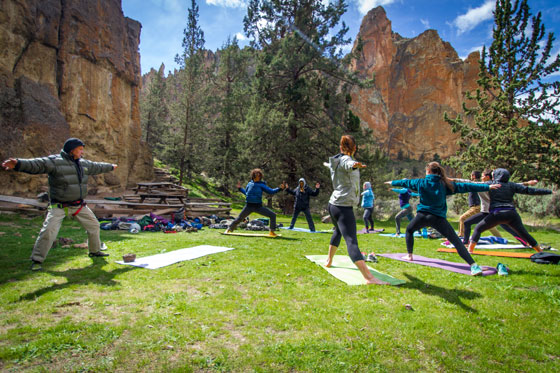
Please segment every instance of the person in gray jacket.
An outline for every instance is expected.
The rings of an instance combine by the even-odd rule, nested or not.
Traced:
[[[31,159],[22,159],[10,158],[2,163],[2,167],[7,170],[13,170],[33,174],[48,174],[50,205],[42,228],[34,245],[31,257],[32,262],[31,269],[35,271],[42,269],[42,264],[55,240],[67,210],[69,215],[77,220],[88,233],[89,257],[100,257],[109,255],[101,251],[100,230],[99,223],[96,217],[83,200],[87,194],[87,186],[88,176],[112,171],[116,168],[116,164],[89,161],[82,158],[85,144],[77,138],[69,138],[64,144],[60,154],[46,157]]]
[[[324,163],[330,170],[333,187],[333,191],[328,204],[328,210],[335,229],[331,238],[329,248],[328,257],[325,267],[331,267],[333,258],[343,236],[347,246],[348,255],[360,271],[365,279],[367,284],[387,284],[377,279],[372,275],[358,246],[356,227],[356,221],[353,209],[353,206],[358,206],[360,195],[360,178],[359,169],[367,166],[353,159],[353,156],[357,149],[355,141],[353,137],[349,135],[344,135],[340,141],[340,154],[334,156],[329,158],[329,163]],[[372,253],[372,257],[376,256]]]

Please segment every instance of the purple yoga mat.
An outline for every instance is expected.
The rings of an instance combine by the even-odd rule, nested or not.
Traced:
[[[470,275],[470,266],[466,263],[459,263],[451,262],[439,259],[429,258],[424,257],[417,255],[413,255],[413,262],[401,258],[407,254],[403,253],[388,253],[386,254],[376,254],[379,256],[397,260],[410,263],[439,268],[453,272],[457,273],[466,274]],[[496,274],[497,272],[496,268],[491,267],[487,266],[481,266],[483,272],[483,276],[486,276]]]
[[[371,230],[368,232],[367,233],[365,228],[363,228],[363,229],[357,232],[357,234],[366,234],[379,233],[384,231],[384,228]]]

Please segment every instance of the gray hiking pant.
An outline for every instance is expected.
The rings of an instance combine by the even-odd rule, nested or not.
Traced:
[[[395,216],[396,228],[396,234],[400,234],[400,227],[401,219],[405,217],[407,217],[410,222],[414,217],[411,206],[406,207],[408,208],[403,209]]]
[[[61,225],[63,220],[66,215],[65,209],[52,206],[49,209],[41,230],[38,236],[32,251],[31,259],[38,262],[43,262],[57,237]],[[88,236],[88,247],[90,253],[94,253],[99,252],[101,248],[100,233],[100,225],[95,215],[87,206],[83,206],[80,212],[72,218],[77,220],[87,232]],[[67,207],[70,218],[80,207],[79,206],[72,206]]]

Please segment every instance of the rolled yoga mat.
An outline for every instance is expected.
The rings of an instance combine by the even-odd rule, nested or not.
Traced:
[[[324,266],[328,256],[326,255],[309,255],[305,257],[319,265],[333,276],[349,285],[365,285],[366,281],[359,270],[347,255],[335,255],[333,258],[332,266],[328,268]],[[378,279],[386,282],[393,286],[404,284],[406,281],[398,279],[368,267],[373,276]]]
[[[457,273],[465,274],[470,275],[470,266],[466,263],[459,263],[451,262],[439,259],[429,258],[424,257],[417,255],[413,255],[413,261],[409,261],[401,258],[407,254],[399,253],[388,253],[386,254],[376,254],[379,256],[397,260],[409,263],[438,268]],[[493,275],[497,273],[496,268],[485,266],[481,266],[484,276]]]
[[[494,256],[499,257],[522,258],[530,258],[535,252],[527,253],[506,252],[494,251],[487,251],[475,250],[471,254],[477,255]],[[446,248],[440,248],[436,251],[441,252],[452,253],[456,253],[456,249]]]

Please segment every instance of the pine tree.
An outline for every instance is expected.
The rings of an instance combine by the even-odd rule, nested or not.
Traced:
[[[453,132],[460,133],[460,151],[449,163],[453,166],[467,171],[489,167],[504,167],[522,178],[537,178],[560,184],[560,149],[558,141],[560,137],[559,111],[560,95],[560,83],[551,76],[560,70],[560,56],[551,59],[554,37],[553,32],[546,35],[540,12],[532,17],[526,1],[497,0],[494,15],[493,41],[489,48],[484,47],[479,62],[480,67],[477,91],[467,93],[467,102],[463,104],[464,114],[452,119],[445,115],[445,120],[451,125]]]
[[[196,139],[202,137],[201,124],[202,117],[200,108],[203,108],[202,101],[204,97],[202,89],[204,74],[204,34],[198,23],[199,13],[199,8],[195,0],[191,0],[191,6],[188,10],[187,26],[184,30],[184,36],[182,44],[183,50],[182,55],[176,55],[175,59],[180,68],[178,72],[178,99],[172,110],[172,125],[180,129],[181,142],[177,151],[179,173],[179,183],[183,182],[185,174],[189,179],[196,163],[192,160],[196,157],[195,151],[202,151]]]
[[[351,133],[359,137],[363,134],[356,116],[351,116],[348,107],[349,103],[348,87],[360,83],[345,67],[354,54],[344,57],[340,49],[351,41],[345,37],[348,29],[340,19],[348,7],[343,0],[328,3],[317,0],[250,0],[244,23],[244,29],[247,35],[253,38],[253,46],[258,50],[254,86],[255,91],[245,124],[249,133],[247,146],[252,155],[251,166],[267,167],[268,175],[275,175],[276,179],[270,180],[274,184],[281,182],[283,178],[293,187],[301,176],[305,176],[311,184],[316,181],[327,182],[327,176],[322,165],[328,156],[337,152],[340,136],[345,133]]]
[[[165,123],[167,114],[167,106],[165,98],[165,84],[164,71],[165,67],[163,63],[157,72],[151,76],[151,80],[148,85],[146,94],[140,100],[141,123],[143,131],[145,135],[145,140],[152,150],[154,154],[160,154],[162,145],[165,127]]]
[[[212,175],[219,183],[223,193],[229,195],[239,177],[245,170],[243,170],[244,160],[242,156],[244,144],[242,140],[241,129],[247,114],[248,106],[247,102],[250,95],[250,85],[252,76],[250,72],[250,65],[252,61],[253,52],[250,48],[240,49],[236,38],[232,39],[228,38],[221,50],[217,51],[218,61],[215,67],[209,96],[209,112],[214,114],[209,119],[210,127],[207,132],[212,134],[209,138],[209,146],[205,168],[213,171]]]

